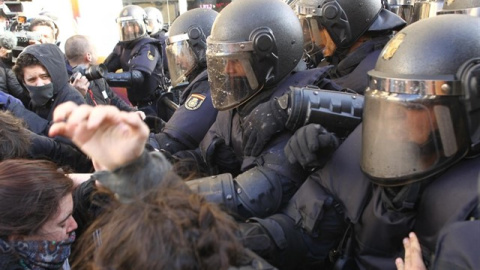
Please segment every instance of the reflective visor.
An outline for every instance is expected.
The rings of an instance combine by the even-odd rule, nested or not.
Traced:
[[[214,43],[209,37],[207,40],[207,69],[211,90],[213,105],[217,110],[227,110],[239,106],[261,89],[252,67],[252,42],[226,43]]]
[[[452,10],[441,10],[437,12],[437,15],[452,14],[463,14],[472,16],[476,17],[480,17],[480,7],[477,7],[473,8],[460,9]]]
[[[152,19],[147,19],[146,22],[147,22],[146,27],[147,32],[151,33],[154,30],[155,26],[156,20]]]
[[[304,42],[304,48],[305,52],[311,55],[322,51],[325,46],[325,41],[323,41],[321,35],[321,31],[323,28],[314,17],[299,16],[300,21],[302,25],[303,30]]]
[[[413,181],[420,180],[434,172],[444,169],[449,160],[458,158],[466,153],[468,149],[468,134],[462,113],[464,113],[458,97],[454,96],[435,96],[385,92],[374,89],[368,89],[365,94],[362,145],[362,170],[371,177],[373,182],[382,185],[392,186],[405,184]]]
[[[134,19],[124,19],[119,18],[117,21],[119,27],[120,33],[120,41],[129,41],[134,40],[145,35],[146,31],[146,30],[143,23],[139,23],[139,21]]]
[[[167,46],[166,51],[168,63],[169,73],[170,71],[171,82],[173,86],[177,86],[180,83],[186,80],[186,78],[195,67],[196,63],[195,55],[189,44],[188,39],[188,34],[183,34],[170,37],[167,41]]]

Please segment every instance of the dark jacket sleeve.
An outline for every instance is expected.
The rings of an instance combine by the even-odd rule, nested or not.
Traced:
[[[66,166],[72,169],[78,173],[88,173],[93,171],[93,166],[91,160],[84,154],[79,150],[73,146],[60,142],[48,137],[31,133],[31,141],[30,154],[32,158],[41,158],[50,160],[54,162],[58,165],[64,167]]]
[[[52,123],[33,112],[25,108],[23,104],[15,103],[11,103],[7,109],[15,116],[24,120],[29,130],[35,133],[47,136],[48,135],[48,131]]]
[[[107,66],[107,70],[110,72],[114,72],[121,68],[120,58],[121,52],[121,46],[118,44],[116,44],[116,45],[111,53],[108,55],[103,64]]]
[[[171,164],[162,153],[155,151],[151,152],[145,152],[137,159],[128,164],[113,171],[111,173],[99,174],[97,180],[104,186],[108,188],[118,196],[121,201],[128,202],[133,198],[159,185],[167,173],[171,171]]]

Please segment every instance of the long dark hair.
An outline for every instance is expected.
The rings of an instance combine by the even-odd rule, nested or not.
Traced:
[[[72,192],[74,186],[72,180],[59,171],[54,163],[42,160],[33,160],[11,159],[0,162],[0,237],[6,239],[12,235],[22,235],[26,236],[38,233],[39,229],[51,218],[57,213],[61,199]]]
[[[131,269],[132,265],[139,269],[173,270],[178,269],[227,269],[231,266],[241,265],[246,261],[245,250],[240,240],[236,224],[233,219],[220,209],[217,205],[207,202],[204,197],[191,191],[174,173],[165,175],[164,182],[145,196],[127,204],[116,205],[115,209],[108,211],[98,218],[79,240],[78,256],[74,256],[75,260],[72,264],[73,269],[111,269],[122,270]]]

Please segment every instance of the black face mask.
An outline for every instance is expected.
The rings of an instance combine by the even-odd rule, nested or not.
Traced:
[[[26,85],[26,87],[29,92],[31,99],[32,102],[35,107],[40,107],[45,105],[49,100],[53,98],[54,90],[53,83],[51,83],[41,86],[30,86]]]

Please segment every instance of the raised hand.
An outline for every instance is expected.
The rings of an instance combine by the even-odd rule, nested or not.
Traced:
[[[112,170],[128,163],[139,157],[144,150],[145,145],[149,132],[147,125],[140,118],[136,113],[119,111],[115,106],[98,106],[94,107],[87,105],[81,105],[79,106],[72,102],[68,102],[60,105],[55,109],[53,119],[54,123],[49,130],[49,136],[63,136],[71,139],[83,152],[94,160],[97,166],[103,169]]]

